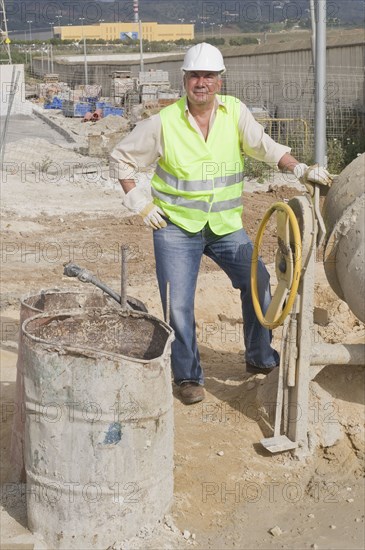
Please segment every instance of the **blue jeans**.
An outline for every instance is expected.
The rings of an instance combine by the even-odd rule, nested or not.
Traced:
[[[209,257],[221,267],[228,276],[234,288],[240,289],[244,330],[244,339],[246,350],[246,361],[258,367],[273,367],[279,363],[279,355],[271,346],[272,335],[270,331],[262,327],[255,314],[251,297],[250,274],[253,245],[244,229],[222,236],[215,235],[207,224],[199,233],[190,233],[167,221],[167,227],[154,231],[154,247],[156,263],[156,271],[163,308],[166,316],[166,293],[167,281],[170,285],[170,324],[175,333],[175,339],[172,345],[172,368],[176,385],[188,379],[204,385],[204,378],[197,344],[194,305],[195,294],[199,268],[203,254]],[[265,314],[271,299],[268,271],[260,259],[258,267],[258,288],[261,307]]]

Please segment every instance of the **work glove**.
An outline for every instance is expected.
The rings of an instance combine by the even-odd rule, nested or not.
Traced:
[[[126,208],[132,212],[138,214],[142,217],[144,222],[148,227],[152,227],[154,229],[159,229],[167,226],[167,222],[160,216],[165,214],[164,213],[161,208],[156,205],[145,195],[141,189],[135,187],[127,193],[124,198],[123,203]]]
[[[298,179],[307,189],[311,196],[315,195],[314,194],[314,188],[313,184],[317,184],[324,187],[330,187],[333,182],[333,177],[325,168],[320,166],[317,164],[308,167],[306,164],[302,163],[294,166],[294,174]]]

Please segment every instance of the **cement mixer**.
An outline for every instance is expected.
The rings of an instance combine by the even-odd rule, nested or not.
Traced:
[[[323,215],[327,232],[324,256],[324,265],[327,278],[330,285],[339,298],[345,301],[356,317],[365,323],[365,259],[364,250],[365,228],[365,193],[364,189],[365,177],[365,152],[348,165],[335,181],[326,198],[323,211]]]
[[[364,255],[365,219],[365,198],[364,194],[365,168],[365,154],[361,154],[340,175],[335,177],[333,184],[326,197],[322,215],[319,202],[320,197],[319,188],[315,189],[314,196],[296,196],[287,203],[275,203],[264,216],[259,228],[254,248],[251,273],[251,284],[255,311],[261,323],[269,329],[283,324],[275,419],[273,437],[261,439],[261,444],[272,453],[290,450],[300,459],[309,453],[308,412],[310,383],[326,365],[365,365],[365,344],[336,344],[318,343],[314,341],[314,305],[315,261],[317,248],[324,242],[324,265],[329,284],[337,295],[346,302],[351,310],[361,321],[365,322],[365,260]],[[257,285],[257,261],[263,232],[270,217],[277,211],[277,229],[278,245],[275,264],[278,284],[270,305],[264,316],[258,304]]]

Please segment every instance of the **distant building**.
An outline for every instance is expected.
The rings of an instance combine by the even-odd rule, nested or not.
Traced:
[[[87,39],[102,39],[106,41],[110,41],[120,39],[127,42],[131,40],[139,38],[139,27],[138,23],[108,22],[104,22],[96,25],[58,26],[54,27],[54,35],[62,40],[80,40],[85,37]],[[142,38],[149,41],[172,41],[180,39],[194,39],[194,24],[160,24],[156,22],[142,22]]]

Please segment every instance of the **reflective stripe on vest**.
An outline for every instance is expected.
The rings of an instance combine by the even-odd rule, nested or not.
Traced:
[[[206,202],[192,199],[185,199],[178,195],[171,195],[164,193],[159,192],[152,188],[152,196],[160,200],[175,206],[182,206],[186,208],[190,208],[204,211],[205,212],[217,212],[239,207],[243,204],[241,198],[231,199],[216,202],[212,204],[210,202]]]
[[[172,222],[190,232],[198,232],[208,223],[215,234],[222,235],[240,229],[242,225],[242,209],[243,165],[238,128],[238,122],[240,114],[240,102],[235,98],[227,96],[221,98],[225,105],[218,107],[213,125],[206,141],[190,124],[185,114],[185,97],[160,112],[164,142],[164,157],[160,159],[151,183],[154,202],[160,206]]]
[[[236,174],[229,175],[224,177],[218,177],[211,180],[182,180],[164,170],[160,165],[157,164],[156,173],[165,183],[177,190],[189,191],[210,190],[214,187],[222,187],[232,185],[241,182],[244,175],[243,171]]]

